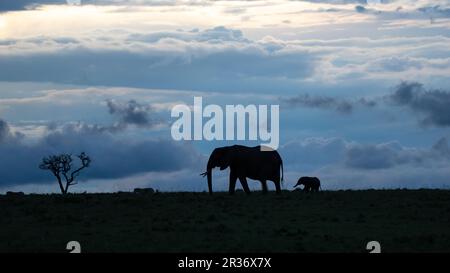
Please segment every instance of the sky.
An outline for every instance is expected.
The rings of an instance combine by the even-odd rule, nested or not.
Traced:
[[[163,191],[207,191],[206,180],[198,175],[204,171],[209,154],[216,147],[236,144],[257,145],[246,141],[173,141],[170,132],[172,106],[179,104],[192,105],[194,96],[202,96],[204,104],[280,105],[280,146],[278,150],[283,159],[285,174],[284,188],[290,190],[300,176],[319,176],[323,189],[412,188],[450,188],[450,0],[376,0],[219,1],[207,0],[86,0],[76,1],[54,0],[1,0],[0,5],[0,192],[17,191],[45,193],[59,191],[52,173],[38,169],[41,159],[49,154],[86,152],[92,159],[92,165],[79,176],[80,183],[70,190],[78,192],[130,191],[137,187],[151,187]],[[226,190],[228,170],[214,172],[213,189]],[[250,189],[260,189],[260,182],[251,181]]]

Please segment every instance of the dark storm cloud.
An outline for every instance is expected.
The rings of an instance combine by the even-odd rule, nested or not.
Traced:
[[[283,100],[292,106],[298,106],[314,108],[328,109],[332,109],[337,111],[341,113],[351,113],[353,108],[352,104],[345,100],[339,100],[335,98],[322,96],[310,96],[309,94],[299,95],[299,96],[288,99]]]
[[[91,130],[87,127],[79,124],[68,124],[60,128],[48,131],[46,136],[31,144],[24,142],[20,136],[11,133],[5,121],[0,120],[0,131],[1,135],[0,144],[0,182],[1,186],[53,181],[53,177],[50,173],[40,170],[38,166],[42,157],[52,154],[65,153],[77,154],[83,151],[92,157],[92,166],[81,175],[81,179],[100,178],[118,178],[140,173],[152,171],[162,172],[179,170],[185,168],[192,167],[199,162],[199,155],[191,146],[168,140],[157,139],[140,141],[135,141],[113,134],[96,130]]]
[[[1,119],[0,120],[0,144],[3,143],[7,143],[14,142],[23,138],[25,136],[19,132],[12,132],[8,124],[8,123]]]
[[[357,100],[342,99],[333,97],[323,96],[312,96],[304,94],[288,98],[280,98],[280,101],[291,107],[305,107],[322,109],[327,110],[332,110],[344,114],[350,114],[356,106],[361,106],[365,108],[370,108],[374,107],[379,103],[383,103],[384,106],[395,106],[403,107],[413,112],[420,120],[420,125],[444,127],[450,126],[450,91],[436,89],[430,90],[426,90],[422,84],[417,82],[403,82],[396,86],[394,92],[379,98],[369,99],[364,97]]]
[[[360,13],[365,13],[367,10],[364,6],[358,5],[356,7],[355,5],[355,10]]]
[[[116,102],[112,100],[108,100],[107,105],[110,114],[117,116],[119,119],[119,123],[124,126],[129,125],[135,125],[141,127],[146,127],[150,128],[161,123],[161,121],[156,119],[150,116],[155,113],[150,105],[143,105],[138,103],[134,100],[130,100],[126,103],[122,103]]]
[[[1,120],[0,121],[0,141],[1,141],[7,137],[8,137],[9,133],[9,127],[7,123],[5,121]]]
[[[438,154],[448,157],[450,156],[450,150],[447,138],[444,137],[440,139],[432,146],[433,151],[434,151]]]
[[[450,156],[449,147],[447,138],[440,138],[430,149],[420,149],[406,148],[395,142],[372,145],[370,144],[363,145],[359,144],[352,144],[347,147],[345,163],[348,167],[363,169],[376,169],[391,168],[399,165],[408,164],[425,165],[427,161],[431,163],[436,160],[449,160]]]
[[[294,107],[304,107],[331,110],[344,114],[350,114],[353,110],[356,105],[359,105],[367,107],[373,107],[377,105],[375,101],[364,98],[354,101],[325,96],[312,96],[308,94],[303,94],[295,97],[287,98],[280,98],[281,102],[285,103],[289,106]]]
[[[425,167],[434,166],[443,162],[450,163],[450,150],[447,137],[442,137],[429,148],[412,148],[406,147],[395,141],[385,143],[371,144],[348,142],[340,138],[311,138],[300,141],[293,141],[288,143],[280,148],[280,152],[284,160],[286,165],[311,166],[317,168],[317,166],[336,165],[343,169],[348,168],[349,170],[354,169],[368,170],[387,169],[391,169],[403,166],[409,166],[413,168],[417,166]]]
[[[433,6],[427,6],[419,8],[418,11],[425,13],[433,17],[435,16],[438,17],[450,17],[450,8],[439,6],[441,5],[437,5]]]
[[[345,162],[346,166],[355,168],[364,169],[375,169],[390,168],[398,164],[399,158],[400,147],[398,147],[394,144],[363,145],[358,144],[359,145],[353,145],[347,149]],[[416,160],[420,160],[420,157],[417,157]]]
[[[442,90],[426,90],[421,83],[415,82],[403,82],[398,85],[393,93],[386,97],[388,101],[398,106],[406,107],[421,117],[420,123],[424,125],[431,125],[443,127],[450,126],[450,92]]]
[[[358,101],[357,99],[357,103],[363,106],[371,108],[377,106],[377,101],[373,100],[374,99],[360,98]]]
[[[93,161],[91,166],[81,177],[85,179],[98,178],[119,178],[150,171],[174,171],[193,166],[199,162],[200,155],[189,145],[182,144],[169,140],[158,139],[134,140],[126,135],[126,129],[131,125],[149,129],[161,123],[155,117],[155,113],[150,105],[144,105],[132,100],[125,102],[119,102],[108,100],[107,105],[109,112],[118,121],[110,125],[88,124],[82,122],[74,123],[67,123],[60,126],[53,124],[48,125],[44,136],[31,143],[21,133],[13,132],[7,122],[0,118],[0,186],[52,181],[51,175],[39,169],[38,165],[42,157],[52,154],[65,153],[77,154],[83,151],[90,155]]]
[[[395,141],[374,144],[360,143],[352,141],[347,141],[341,138],[328,138],[314,137],[291,141],[280,147],[279,152],[283,159],[286,182],[295,181],[301,176],[319,176],[324,186],[328,189],[397,188],[448,187],[448,178],[450,174],[450,152],[447,136],[438,140],[429,148],[425,147],[421,148],[406,147]]]
[[[130,100],[126,102],[118,102],[114,100],[106,100],[108,111],[117,121],[110,125],[92,124],[83,123],[81,122],[76,124],[77,130],[87,133],[117,133],[122,132],[130,126],[137,126],[135,127],[150,129],[156,126],[165,124],[168,122],[158,116],[158,114],[151,105],[140,104],[134,100]],[[48,130],[56,130],[57,126],[51,122],[47,127]]]

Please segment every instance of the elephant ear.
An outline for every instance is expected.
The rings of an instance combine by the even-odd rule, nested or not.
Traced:
[[[225,147],[223,150],[221,155],[220,170],[223,170],[229,167],[231,163],[232,157],[232,155],[233,151],[228,148],[230,147]]]

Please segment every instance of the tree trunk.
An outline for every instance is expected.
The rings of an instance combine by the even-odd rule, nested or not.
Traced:
[[[56,175],[60,189],[62,194],[64,195],[66,192],[62,183],[61,178],[59,175]]]
[[[72,180],[70,179],[66,179],[66,184],[64,192],[64,194],[67,194],[68,192],[69,187],[71,184]]]

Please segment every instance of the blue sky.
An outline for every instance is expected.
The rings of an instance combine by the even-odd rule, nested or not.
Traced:
[[[50,174],[36,168],[42,156],[53,153],[85,151],[93,157],[92,166],[81,175],[82,182],[72,189],[76,191],[117,191],[149,186],[163,190],[206,190],[206,183],[198,174],[204,171],[207,156],[214,147],[233,144],[238,142],[173,142],[170,133],[170,108],[179,103],[193,104],[193,96],[202,96],[205,104],[280,104],[280,153],[284,160],[286,175],[285,187],[290,188],[299,176],[319,176],[327,189],[450,187],[450,165],[449,132],[450,120],[450,1],[374,0],[242,1],[172,0],[144,1],[82,0],[80,5],[68,5],[66,1],[7,0],[0,3],[0,191],[19,190],[30,192],[49,192],[59,190]],[[227,172],[216,171],[214,189],[226,189]],[[255,182],[250,185],[256,189],[260,184]]]

